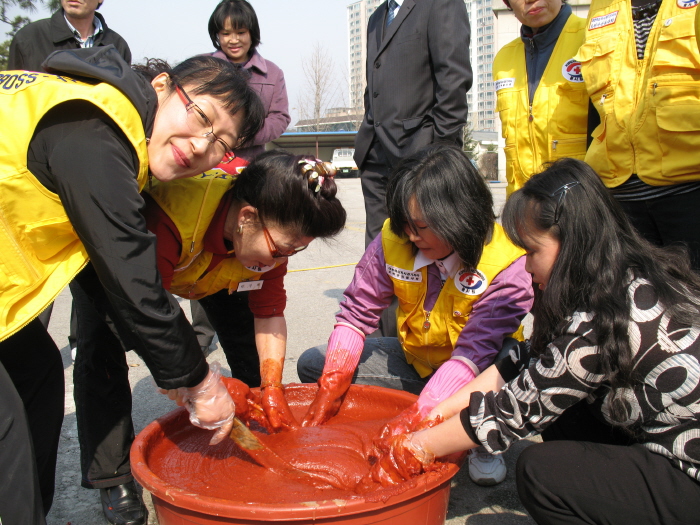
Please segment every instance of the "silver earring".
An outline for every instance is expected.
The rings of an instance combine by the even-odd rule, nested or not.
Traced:
[[[242,232],[242,224],[239,224],[237,229],[236,232],[236,233],[241,234]]]

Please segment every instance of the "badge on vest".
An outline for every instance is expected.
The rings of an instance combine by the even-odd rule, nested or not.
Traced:
[[[698,5],[699,1],[700,0],[677,0],[677,5],[682,9],[689,9]]]
[[[592,30],[604,27],[615,23],[619,11],[617,11],[604,15],[598,16],[591,19],[589,27],[589,30]]]
[[[386,271],[389,276],[401,281],[410,282],[422,282],[422,273],[419,271],[411,271],[403,269],[387,264],[386,265]]]
[[[236,291],[239,292],[243,292],[262,289],[264,281],[262,280],[258,280],[256,281],[248,281],[240,282]]]
[[[262,266],[264,267],[256,266],[246,266],[247,269],[254,272],[259,273],[264,273],[274,268],[276,266]]]
[[[480,271],[478,269],[474,272],[462,268],[456,275],[454,279],[455,287],[462,293],[466,295],[480,295],[486,290],[488,283],[486,276]]]
[[[495,91],[499,91],[499,90],[507,88],[511,88],[515,86],[515,78],[508,78],[504,79],[501,79],[494,82]]]
[[[583,78],[581,68],[581,63],[573,58],[566,61],[562,67],[562,72],[563,76],[566,80],[570,82],[579,83],[583,82]]]

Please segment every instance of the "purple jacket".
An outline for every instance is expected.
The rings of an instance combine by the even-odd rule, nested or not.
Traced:
[[[481,371],[491,365],[502,346],[504,337],[516,331],[525,315],[530,311],[534,298],[531,275],[525,271],[525,256],[515,261],[495,277],[479,300],[474,303],[472,312],[458,339],[452,355],[465,357]],[[344,292],[345,299],[340,304],[341,311],[336,317],[336,322],[344,322],[357,328],[367,335],[376,329],[382,312],[391,302],[393,295],[393,284],[387,273],[380,233],[370,244],[357,266],[352,282]],[[424,307],[430,310],[435,303],[441,289],[440,273],[435,263],[428,265],[428,288]]]
[[[287,128],[291,120],[289,112],[286,86],[282,70],[272,62],[265,59],[255,50],[250,59],[242,68],[250,73],[249,85],[254,88],[259,95],[267,113],[263,127],[254,138],[252,145],[235,151],[237,156],[250,161],[265,150],[265,144],[280,137]],[[228,57],[221,51],[216,51],[210,55],[228,61]]]

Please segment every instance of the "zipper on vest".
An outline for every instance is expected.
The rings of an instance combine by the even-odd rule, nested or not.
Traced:
[[[652,96],[655,96],[656,92],[656,89],[658,85],[658,83],[654,82],[652,85]]]
[[[529,122],[532,122],[534,118],[533,116],[532,109],[532,105],[530,105],[529,108],[529,114],[528,118]]]
[[[558,142],[558,140],[553,140],[552,143],[552,150],[555,151],[556,151]]]
[[[432,310],[426,312],[426,316],[423,325],[424,330],[428,331],[429,330],[431,325],[430,321],[429,321]]]
[[[603,93],[601,97],[599,105],[603,106],[607,97],[607,93]]]

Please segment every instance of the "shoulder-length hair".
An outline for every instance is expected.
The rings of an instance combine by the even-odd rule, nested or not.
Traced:
[[[245,0],[223,0],[217,6],[210,17],[208,24],[208,30],[212,43],[217,50],[221,51],[218,35],[220,31],[224,30],[227,20],[230,20],[232,29],[248,29],[251,39],[251,46],[249,52],[249,56],[251,56],[260,43],[260,29],[256,13],[250,3]]]
[[[537,294],[533,311],[534,319],[531,349],[539,355],[566,324],[568,317],[578,310],[595,314],[592,321],[606,376],[611,383],[613,391],[632,385],[635,380],[628,331],[631,305],[627,289],[631,278],[643,278],[650,282],[659,300],[676,321],[689,325],[697,324],[700,311],[700,279],[691,269],[686,250],[681,246],[660,248],[643,239],[633,227],[623,210],[592,168],[582,161],[565,158],[548,165],[545,170],[529,179],[521,189],[512,194],[506,203],[502,216],[505,231],[514,244],[527,249],[525,238],[529,234],[547,232],[560,241],[560,251],[554,264],[545,290]],[[619,421],[625,420],[623,403],[616,403],[613,407],[613,418]]]
[[[399,236],[405,236],[405,227],[415,230],[416,226],[410,215],[410,202],[414,199],[428,227],[457,253],[465,267],[472,270],[476,268],[481,257],[484,245],[491,239],[495,219],[492,194],[483,178],[466,154],[453,144],[435,144],[427,147],[404,159],[392,174],[386,190],[386,203],[392,231]]]

